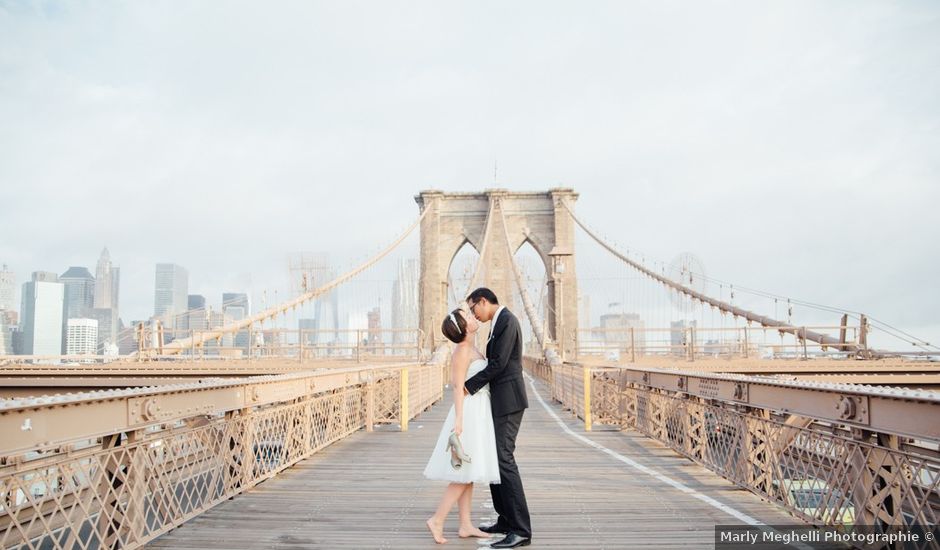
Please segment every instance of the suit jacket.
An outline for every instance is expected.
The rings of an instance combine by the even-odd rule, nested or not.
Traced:
[[[518,319],[505,307],[499,315],[486,348],[488,364],[484,369],[466,381],[465,386],[470,394],[474,394],[489,382],[490,388],[492,413],[494,417],[502,416],[522,410],[528,407],[522,364],[523,345],[521,331]]]

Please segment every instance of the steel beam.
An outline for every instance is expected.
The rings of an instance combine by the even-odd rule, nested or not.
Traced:
[[[396,370],[413,363],[341,369],[323,372],[310,372],[231,379],[218,379],[156,387],[100,391],[29,398],[19,398],[0,401],[0,456],[4,456],[137,429],[155,424],[173,422],[194,416],[219,414],[228,411],[286,401],[314,393],[319,393],[366,382],[370,371],[378,372]]]
[[[761,377],[676,370],[615,367],[611,370],[623,370],[626,381],[636,385],[726,401],[858,427],[880,432],[936,441],[940,441],[940,393],[931,391],[876,387],[809,381],[785,381]]]

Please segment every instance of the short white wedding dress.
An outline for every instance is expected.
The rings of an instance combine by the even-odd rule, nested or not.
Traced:
[[[448,440],[455,424],[455,407],[452,405],[438,437],[437,442],[424,471],[424,476],[429,479],[461,483],[477,483],[496,484],[500,483],[499,468],[490,400],[489,383],[473,395],[465,395],[463,403],[463,431],[459,437],[465,452],[470,458],[471,462],[463,464],[461,468],[455,470],[451,464],[451,454],[447,447]],[[466,379],[470,378],[485,368],[489,362],[483,358],[472,361],[468,368]]]

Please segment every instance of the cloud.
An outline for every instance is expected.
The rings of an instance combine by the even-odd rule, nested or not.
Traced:
[[[250,277],[254,287],[283,284],[287,254],[298,250],[325,250],[342,263],[369,251],[418,213],[412,197],[419,189],[477,190],[493,186],[493,163],[498,161],[497,185],[518,189],[543,189],[564,183],[580,191],[579,212],[624,243],[666,260],[687,249],[703,258],[710,273],[741,284],[901,320],[913,328],[935,324],[940,299],[930,278],[937,270],[935,211],[938,198],[940,63],[940,9],[929,3],[592,3],[590,7],[564,3],[285,3],[276,8],[250,3],[50,3],[0,2],[0,212],[7,237],[0,241],[0,259],[13,265],[22,281],[33,270],[92,264],[104,244],[126,273],[122,288],[127,318],[144,317],[152,308],[153,263],[170,260],[188,267],[193,288],[216,294]]]

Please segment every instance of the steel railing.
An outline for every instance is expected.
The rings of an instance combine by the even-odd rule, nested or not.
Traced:
[[[620,327],[601,327],[572,331],[565,335],[575,341],[578,358],[598,356],[617,361],[640,362],[648,358],[683,358],[690,361],[706,358],[796,359],[831,358],[857,358],[859,349],[866,349],[859,327],[848,325],[816,325],[787,328],[758,326],[711,327],[686,326],[666,328],[624,326]],[[871,356],[928,357],[940,357],[940,352],[927,352],[919,350],[871,350]],[[824,345],[807,338],[807,334],[822,334],[830,338]]]
[[[232,379],[205,379],[195,383],[0,401],[0,537],[1,548],[131,548],[139,546],[362,428],[370,432],[375,424],[396,424],[407,431],[409,420],[442,398],[447,369],[439,353],[428,363],[383,365]]]
[[[544,359],[526,358],[526,369],[551,386],[552,397],[585,421],[586,430],[599,423],[637,430],[738,485],[781,506],[800,519],[849,531],[856,525],[872,525],[887,532],[893,527],[936,527],[940,513],[940,394],[934,392],[828,383],[782,381],[749,376],[638,368],[594,368],[571,363],[549,365]],[[936,540],[915,548],[935,548]]]

